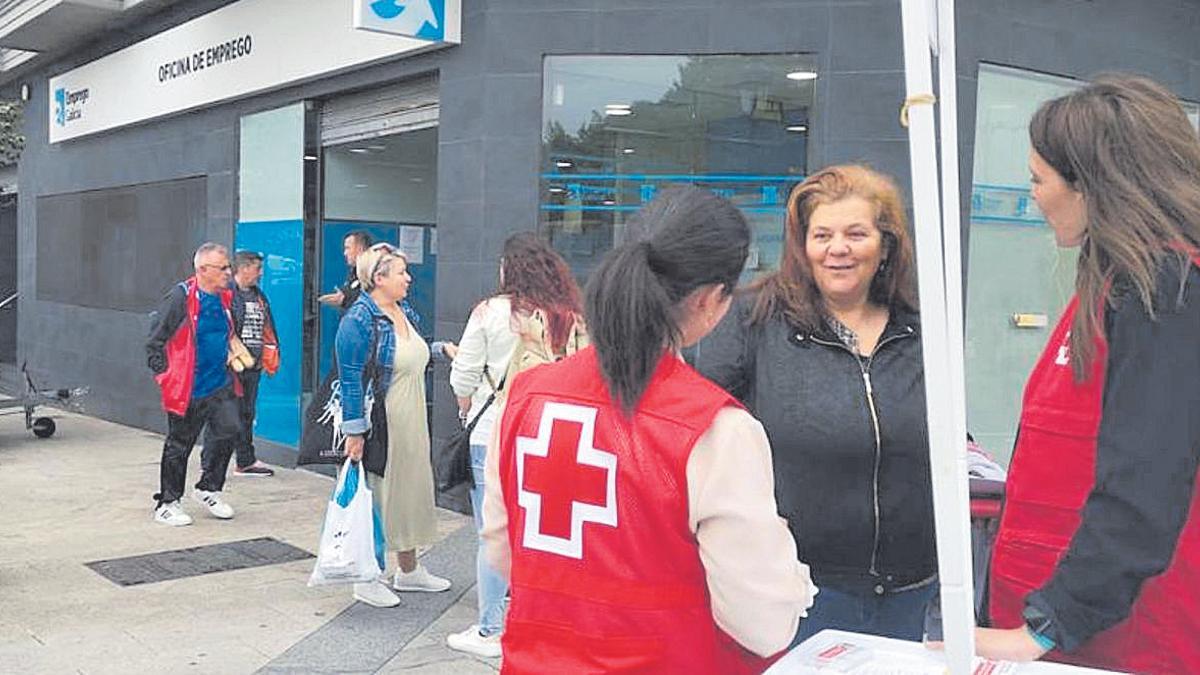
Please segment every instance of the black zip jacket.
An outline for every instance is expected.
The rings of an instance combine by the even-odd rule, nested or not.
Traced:
[[[165,372],[168,368],[165,345],[174,335],[187,316],[187,292],[180,283],[176,283],[164,295],[155,311],[151,313],[151,324],[145,347],[147,355],[147,365],[155,375]]]
[[[817,585],[826,584],[851,592],[884,593],[930,580],[936,573],[936,555],[919,318],[915,313],[893,312],[872,358],[860,360],[827,328],[812,334],[801,333],[779,318],[751,327],[747,321],[755,296],[742,296],[713,333],[698,345],[695,358],[698,370],[740,399],[763,424],[772,446],[777,502],[795,538],[800,559],[809,565]]]

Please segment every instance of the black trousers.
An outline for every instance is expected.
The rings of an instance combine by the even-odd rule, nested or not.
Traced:
[[[233,445],[229,442],[238,432],[240,427],[238,401],[230,385],[204,398],[191,401],[185,415],[181,416],[168,413],[168,432],[164,445],[160,468],[160,492],[153,497],[160,504],[178,500],[184,493],[188,460],[201,430],[208,424],[215,440],[215,451],[202,453],[202,475],[194,487],[207,491],[222,491]]]
[[[260,379],[262,374],[262,370],[246,370],[234,375],[240,380],[243,390],[243,397],[238,399],[239,411],[239,432],[228,440],[222,441],[214,435],[213,427],[210,423],[204,434],[204,443],[202,451],[202,464],[207,462],[206,456],[215,451],[228,452],[228,448],[220,447],[224,444],[231,444],[236,454],[236,466],[244,468],[254,464],[257,460],[253,440],[253,432],[256,413],[256,402]]]

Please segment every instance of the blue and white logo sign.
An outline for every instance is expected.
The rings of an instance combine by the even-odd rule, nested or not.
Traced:
[[[54,122],[59,127],[65,127],[70,123],[81,118],[83,114],[83,109],[89,97],[89,89],[85,88],[74,90],[70,90],[65,87],[57,87],[53,89],[54,107]]]
[[[431,41],[446,41],[446,0],[355,0],[354,11],[354,24],[355,28],[387,33]]]
[[[60,87],[55,89],[54,93],[55,105],[55,111],[54,115],[55,123],[59,126],[65,126],[66,118],[66,88]]]

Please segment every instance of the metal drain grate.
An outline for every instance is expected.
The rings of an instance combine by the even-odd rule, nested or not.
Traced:
[[[251,539],[86,563],[87,567],[120,586],[131,586],[190,577],[219,572],[251,568],[313,558],[313,554],[270,537]]]

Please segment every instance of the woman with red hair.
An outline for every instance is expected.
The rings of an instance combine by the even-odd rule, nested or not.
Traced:
[[[565,261],[548,243],[531,231],[513,235],[505,242],[500,262],[499,287],[494,295],[480,302],[472,312],[453,359],[450,381],[458,399],[460,420],[464,423],[479,416],[470,438],[474,482],[471,498],[477,530],[482,527],[482,506],[486,449],[500,406],[487,403],[494,393],[501,394],[509,377],[532,364],[554,361],[583,346],[586,340],[581,317],[580,292]],[[476,557],[479,623],[446,638],[450,648],[486,657],[501,656],[500,639],[506,607],[507,583],[488,563],[482,552]]]
[[[937,568],[922,359],[912,245],[900,191],[890,178],[863,165],[838,165],[815,172],[793,190],[788,202],[785,241],[778,271],[759,279],[738,298],[725,320],[698,346],[697,369],[742,401],[762,423],[771,442],[778,505],[794,537],[800,559],[807,563],[821,592],[795,639],[796,643],[830,628],[916,641],[923,638],[927,605],[937,592]]]

